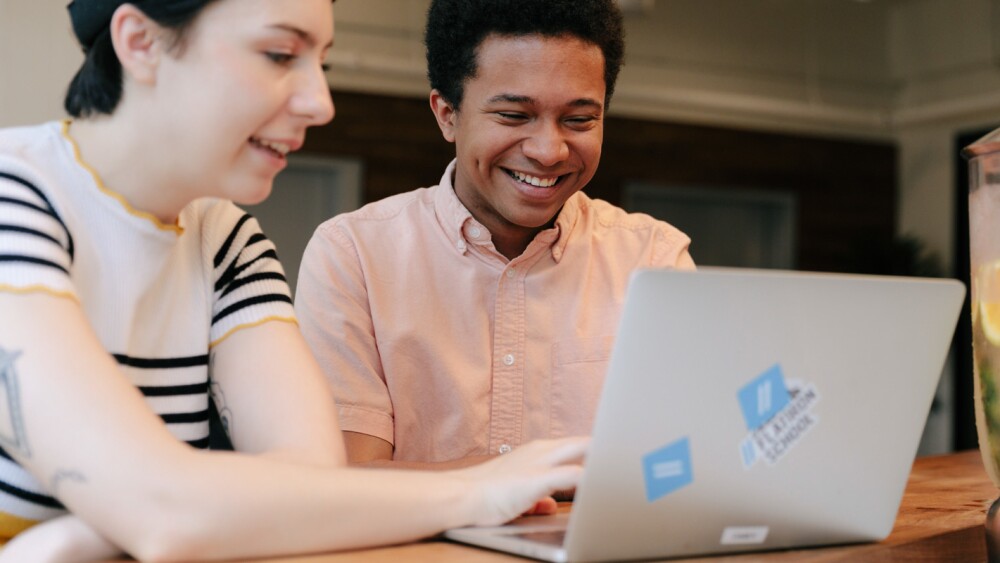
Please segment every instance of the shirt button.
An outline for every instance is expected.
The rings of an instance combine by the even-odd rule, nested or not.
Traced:
[[[513,278],[516,274],[516,272],[514,268],[509,268],[506,273],[507,277],[509,278]]]
[[[511,354],[506,354],[503,359],[503,363],[508,366],[509,366],[513,365],[515,361],[515,357]]]
[[[478,238],[482,234],[481,230],[478,226],[474,226],[470,228],[469,233],[473,238]]]
[[[508,453],[512,451],[512,447],[508,444],[505,443],[500,446],[499,446],[498,450],[500,455]]]
[[[463,240],[459,240],[456,245],[458,250],[461,252],[465,252],[467,248],[466,244]]]

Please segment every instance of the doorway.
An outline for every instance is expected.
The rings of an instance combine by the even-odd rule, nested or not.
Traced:
[[[288,167],[277,176],[271,196],[260,204],[244,208],[258,220],[264,232],[274,242],[294,296],[301,258],[307,244],[316,228],[324,221],[338,214],[354,210],[360,206],[362,187],[362,166],[360,161],[354,159],[300,156],[289,156]]]

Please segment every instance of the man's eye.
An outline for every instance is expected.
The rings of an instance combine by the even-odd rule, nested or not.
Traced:
[[[507,120],[522,120],[526,117],[522,114],[506,112],[496,112],[500,117]]]
[[[566,119],[565,123],[568,128],[579,131],[589,131],[598,124],[598,118],[591,116],[587,116],[585,117],[577,117]]]

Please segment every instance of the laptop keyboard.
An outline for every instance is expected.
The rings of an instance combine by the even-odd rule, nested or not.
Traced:
[[[564,543],[566,530],[555,530],[551,531],[542,531],[521,533],[513,534],[514,537],[548,545],[557,546],[562,546]]]

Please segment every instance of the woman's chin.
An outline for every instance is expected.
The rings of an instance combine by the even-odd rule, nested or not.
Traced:
[[[251,193],[244,192],[233,198],[234,202],[240,205],[250,206],[259,204],[263,202],[271,195],[273,185],[269,184],[265,187],[263,187]]]

